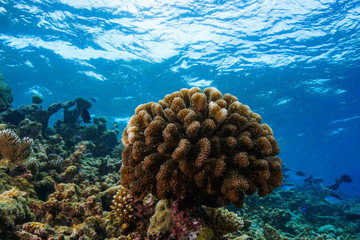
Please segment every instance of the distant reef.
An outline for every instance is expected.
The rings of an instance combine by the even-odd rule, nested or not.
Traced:
[[[92,107],[92,103],[88,100],[82,97],[78,97],[71,101],[54,103],[45,109],[41,104],[43,101],[42,97],[36,95],[32,96],[32,104],[22,105],[15,109],[10,108],[12,100],[11,90],[1,77],[0,88],[1,86],[1,102],[0,121],[7,126],[2,128],[14,129],[19,137],[29,137],[35,140],[48,140],[56,137],[62,139],[66,145],[72,146],[82,141],[91,141],[95,144],[94,156],[104,156],[116,146],[119,142],[118,138],[119,130],[116,129],[112,130],[107,129],[107,119],[101,116],[93,118],[91,124],[91,118],[88,110]],[[64,120],[57,120],[53,127],[49,127],[49,121],[50,117],[62,109],[63,111]],[[87,124],[81,124],[82,121]]]
[[[11,90],[11,89],[8,84],[5,83],[2,74],[0,74],[0,112],[8,110],[10,108],[13,101],[13,96]]]

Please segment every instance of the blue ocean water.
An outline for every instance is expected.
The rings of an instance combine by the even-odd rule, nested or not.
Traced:
[[[31,96],[36,93],[44,98],[44,108],[55,102],[72,100],[78,96],[97,99],[90,111],[91,116],[106,116],[111,124],[117,121],[120,131],[124,129],[136,106],[142,103],[161,100],[166,94],[185,88],[198,87],[217,87],[223,94],[230,93],[238,97],[239,101],[250,106],[251,110],[261,115],[264,122],[271,126],[280,146],[283,163],[290,169],[290,179],[302,185],[303,178],[295,175],[296,171],[302,171],[307,175],[324,178],[324,184],[330,185],[343,174],[350,175],[354,182],[341,185],[337,191],[351,195],[360,194],[360,12],[360,0],[343,1],[329,0],[279,1],[275,0],[245,1],[168,1],[136,0],[132,1],[114,0],[32,0],[20,1],[0,0],[0,72],[12,89],[14,96],[13,108],[31,103]],[[52,117],[53,122],[62,117],[57,115]]]

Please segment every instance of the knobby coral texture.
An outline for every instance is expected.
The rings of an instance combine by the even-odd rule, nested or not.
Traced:
[[[236,97],[229,94],[222,95],[220,91],[215,88],[206,88],[203,92],[197,87],[189,89],[183,89],[168,95],[157,103],[151,102],[138,106],[123,133],[122,141],[126,148],[122,152],[123,164],[121,171],[121,184],[126,187],[135,198],[140,199],[151,193],[161,199],[176,198],[182,196],[193,197],[195,204],[210,206],[228,205],[232,201],[236,207],[241,207],[244,200],[244,195],[252,195],[256,192],[261,196],[266,196],[282,183],[281,160],[277,156],[280,151],[272,130],[267,124],[261,124],[262,119],[259,114],[252,112],[248,106],[240,103]]]
[[[132,197],[128,194],[127,190],[122,186],[120,186],[120,188],[113,198],[113,204],[111,207],[111,209],[115,210],[116,215],[120,218],[121,222],[125,222],[124,223],[133,221],[135,218],[134,211],[132,203],[133,201]]]
[[[244,221],[239,217],[237,213],[231,212],[225,209],[219,208],[212,208],[204,206],[205,209],[207,214],[206,219],[207,225],[213,230],[214,234],[214,239],[221,239],[222,236],[228,233],[235,232],[239,231],[244,225]]]
[[[21,139],[16,135],[16,133],[9,129],[5,129],[0,131],[0,149],[2,156],[0,163],[0,165],[5,165],[13,168],[17,166],[25,164],[31,153],[31,146],[33,142],[32,138],[25,137]]]

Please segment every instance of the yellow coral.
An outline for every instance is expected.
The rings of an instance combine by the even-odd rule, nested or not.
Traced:
[[[31,146],[33,142],[32,138],[25,137],[20,140],[16,133],[9,129],[5,129],[0,131],[0,150],[3,157],[0,162],[0,165],[6,165],[12,167],[10,168],[15,168],[16,166],[23,165],[27,160],[31,153]]]
[[[115,212],[118,217],[119,217],[121,222],[125,224],[130,222],[134,220],[135,219],[133,206],[132,205],[133,199],[124,187],[120,185],[120,188],[113,198],[113,204],[111,207]]]
[[[196,236],[195,240],[211,240],[209,239],[213,240],[214,234],[212,230],[210,228],[206,227],[202,229],[198,232],[197,238]]]
[[[213,240],[220,239],[225,234],[238,231],[239,230],[244,226],[244,222],[236,213],[228,211],[228,210],[220,208],[212,208],[204,206],[206,210],[207,214],[206,221],[207,225],[213,230],[214,234]]]
[[[174,224],[174,221],[170,204],[168,200],[161,200],[157,203],[154,215],[150,218],[150,224],[148,228],[147,233],[148,236],[153,235],[169,232]]]
[[[22,192],[21,192],[17,189],[15,188],[13,188],[9,190],[4,192],[0,195],[2,197],[17,198],[19,196],[23,196],[26,194]]]

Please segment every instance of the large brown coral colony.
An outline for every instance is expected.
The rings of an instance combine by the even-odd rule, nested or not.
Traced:
[[[0,165],[6,165],[11,167],[15,167],[22,164],[27,160],[31,153],[31,146],[33,141],[31,138],[25,137],[21,140],[11,129],[0,130],[0,149],[2,156],[0,163]]]
[[[249,107],[240,103],[236,97],[229,94],[222,95],[216,88],[207,88],[202,92],[199,88],[181,89],[181,90],[168,95],[157,103],[152,102],[138,106],[123,133],[122,142],[126,147],[122,153],[123,163],[121,170],[121,184],[130,190],[131,195],[139,199],[151,193],[161,199],[172,197],[187,196],[193,196],[199,204],[210,206],[228,205],[231,200],[238,208],[242,206],[245,195],[253,195],[257,190],[260,197],[270,194],[274,187],[280,186],[282,182],[281,161],[277,156],[280,151],[271,128],[265,124],[261,124],[261,116],[251,111]]]

